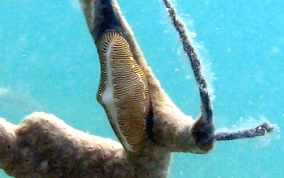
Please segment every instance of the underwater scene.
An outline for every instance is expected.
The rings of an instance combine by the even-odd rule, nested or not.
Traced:
[[[171,0],[178,14],[185,24],[192,42],[198,53],[203,65],[203,72],[208,82],[213,104],[213,117],[216,131],[231,131],[250,128],[267,121],[276,127],[274,131],[262,137],[229,141],[215,142],[215,148],[208,153],[203,155],[187,153],[173,153],[168,178],[265,178],[284,177],[284,142],[282,132],[284,125],[284,14],[284,1],[280,0],[233,1],[209,0],[192,1],[188,0]],[[18,124],[26,116],[36,111],[42,111],[54,114],[69,125],[79,130],[95,135],[118,140],[110,126],[104,111],[97,101],[95,95],[98,88],[100,77],[100,66],[96,49],[90,34],[78,0],[46,1],[2,0],[0,8],[0,117],[14,124]],[[162,0],[133,1],[123,0],[117,0],[122,12],[130,26],[148,64],[166,92],[182,112],[196,119],[200,114],[200,101],[196,84],[189,61],[183,50],[181,42],[168,16]],[[0,178],[10,177],[4,171],[0,169]]]

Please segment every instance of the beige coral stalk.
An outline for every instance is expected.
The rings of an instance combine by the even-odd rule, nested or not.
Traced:
[[[76,178],[113,177],[166,177],[170,156],[169,151],[163,150],[156,152],[155,148],[150,148],[148,156],[136,156],[125,152],[121,144],[112,140],[96,136],[94,136],[78,131],[64,123],[64,122],[53,115],[39,112],[26,117],[19,125],[14,125],[2,119],[0,121],[0,167],[5,170],[7,174],[15,177],[26,178],[37,177],[52,178],[65,177]]]
[[[194,126],[194,120],[189,116],[184,115],[175,105],[163,90],[160,85],[158,80],[155,77],[143,56],[128,24],[122,15],[116,0],[80,0],[86,19],[89,30],[96,44],[100,37],[100,36],[109,31],[115,31],[121,33],[127,40],[129,44],[131,52],[144,73],[146,75],[149,87],[152,112],[152,117],[154,125],[150,126],[154,137],[152,141],[155,146],[162,147],[170,151],[183,151],[197,153],[207,153],[212,147],[212,141],[202,148],[198,147],[192,134],[192,130]],[[202,121],[202,118],[198,119]],[[212,132],[208,134],[214,134]],[[145,150],[147,150],[146,146]]]

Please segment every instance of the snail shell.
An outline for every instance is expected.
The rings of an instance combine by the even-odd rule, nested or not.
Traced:
[[[150,103],[149,98],[149,91],[146,77],[134,58],[130,50],[127,40],[121,35],[115,32],[107,32],[96,41],[97,48],[100,60],[101,70],[101,75],[100,84],[97,95],[97,99],[104,108],[106,112],[111,125],[116,135],[126,150],[133,152],[141,152],[147,141],[146,120],[149,110]]]

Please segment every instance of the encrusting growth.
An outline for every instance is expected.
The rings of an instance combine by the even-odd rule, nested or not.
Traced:
[[[195,120],[180,111],[163,90],[147,64],[140,50],[126,21],[122,15],[116,0],[80,0],[81,5],[84,12],[89,30],[97,47],[101,62],[101,79],[97,99],[105,109],[111,125],[121,143],[105,138],[90,135],[74,129],[52,114],[37,112],[28,116],[18,125],[12,124],[0,118],[0,168],[12,176],[22,178],[56,178],[60,177],[77,178],[163,178],[167,177],[172,152],[189,152],[203,155],[212,149],[214,141],[227,140],[260,136],[272,131],[273,127],[266,123],[255,128],[236,132],[230,132],[214,133],[213,117],[210,97],[208,93],[206,81],[202,75],[200,62],[194,49],[187,37],[184,26],[177,16],[175,10],[167,0],[163,0],[173,24],[179,34],[185,51],[191,63],[199,90],[201,101],[201,113],[199,118]],[[132,78],[126,78],[130,76],[136,76],[134,84]],[[123,87],[127,88],[131,92],[125,93]],[[129,107],[136,112],[130,113]],[[133,96],[138,96],[138,99]]]

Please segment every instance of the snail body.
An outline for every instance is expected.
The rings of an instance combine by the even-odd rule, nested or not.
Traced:
[[[147,137],[146,124],[146,119],[149,112],[150,103],[149,96],[149,90],[146,77],[134,58],[130,50],[127,40],[121,35],[115,32],[107,32],[99,38],[96,43],[101,65],[101,76],[99,88],[97,94],[97,99],[104,108],[106,112],[111,125],[120,141],[126,150],[133,152],[141,152],[148,139]]]

